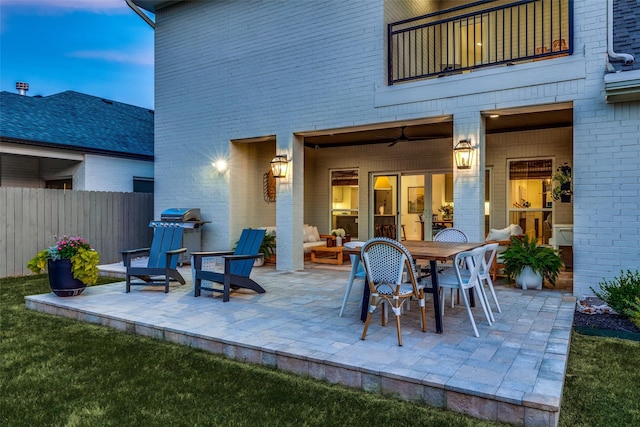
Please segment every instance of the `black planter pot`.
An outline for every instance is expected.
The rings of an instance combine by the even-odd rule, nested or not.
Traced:
[[[87,286],[79,280],[74,278],[72,273],[71,262],[69,259],[63,259],[55,261],[48,260],[48,271],[50,287],[54,294],[61,297],[66,297],[80,295]]]
[[[560,198],[561,202],[564,203],[571,203],[571,195],[561,195]]]

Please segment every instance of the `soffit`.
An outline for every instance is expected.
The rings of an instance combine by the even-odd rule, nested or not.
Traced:
[[[183,0],[133,0],[133,3],[137,5],[137,6],[155,14],[157,10],[161,9],[161,8],[169,6],[173,4],[178,3]]]
[[[437,139],[453,139],[453,124],[451,116],[434,119],[426,123],[405,122],[389,123],[381,125],[377,125],[373,128],[349,129],[338,129],[300,133],[304,138],[304,145],[315,149],[358,145],[407,143]],[[573,109],[570,103],[545,106],[496,110],[482,113],[486,117],[485,126],[485,134],[492,134],[564,127],[569,127],[573,125]],[[495,118],[488,117],[495,114],[499,116]]]

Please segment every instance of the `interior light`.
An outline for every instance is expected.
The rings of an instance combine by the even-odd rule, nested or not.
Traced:
[[[390,181],[387,176],[377,176],[375,180],[374,185],[374,189],[377,190],[391,190],[392,188]]]

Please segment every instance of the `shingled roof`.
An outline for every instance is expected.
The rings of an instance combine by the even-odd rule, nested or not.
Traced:
[[[153,160],[154,146],[154,112],[151,110],[72,91],[68,91],[44,97],[33,97],[2,91],[0,95],[0,139],[9,142],[77,150],[83,152],[139,159]]]
[[[640,0],[618,0],[613,3],[614,12],[613,14],[614,20],[613,24],[614,46],[614,51],[618,53],[627,53],[635,56],[635,61],[631,67],[623,67],[618,64],[614,64],[617,69],[627,70],[630,69],[640,69],[640,28],[638,24],[640,21]]]

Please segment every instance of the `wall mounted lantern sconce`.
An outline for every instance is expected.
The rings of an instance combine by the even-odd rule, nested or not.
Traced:
[[[212,163],[212,165],[216,170],[218,173],[223,174],[228,170],[228,164],[226,160],[222,159],[219,159]]]
[[[286,155],[277,155],[271,160],[270,164],[272,173],[275,178],[285,178],[287,174],[288,166],[288,161]]]
[[[472,146],[470,140],[462,140],[454,147],[454,152],[457,169],[471,169]]]

